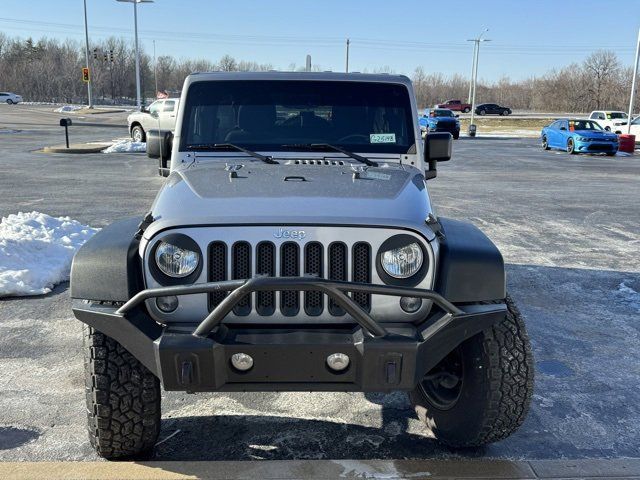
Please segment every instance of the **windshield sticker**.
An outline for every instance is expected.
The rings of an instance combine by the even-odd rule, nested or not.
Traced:
[[[375,143],[396,143],[396,140],[395,133],[379,133],[375,134],[370,134],[370,143],[374,144]]]

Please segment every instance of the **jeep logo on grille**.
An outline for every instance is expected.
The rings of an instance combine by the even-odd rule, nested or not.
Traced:
[[[280,239],[280,238],[300,240],[304,239],[306,236],[306,232],[303,230],[289,230],[281,228],[276,231],[273,234],[274,237]]]

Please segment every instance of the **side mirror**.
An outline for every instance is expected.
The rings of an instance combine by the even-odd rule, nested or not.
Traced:
[[[561,129],[559,130],[566,131],[567,129],[567,128],[563,126],[559,128]]]
[[[457,114],[456,113],[455,118],[459,118],[460,116],[461,115]]]
[[[159,112],[157,110],[152,112],[151,112],[147,110],[147,114],[148,112],[153,118],[158,119],[159,117]]]
[[[147,134],[146,152],[149,158],[159,159],[159,174],[165,177],[169,175],[170,168],[169,168],[168,163],[171,157],[173,140],[173,134],[171,131],[163,130],[150,130]]]
[[[437,161],[450,161],[452,154],[452,135],[447,132],[434,132],[426,135],[424,145],[424,162],[428,165],[428,169],[425,173],[425,179],[431,179],[437,177]]]

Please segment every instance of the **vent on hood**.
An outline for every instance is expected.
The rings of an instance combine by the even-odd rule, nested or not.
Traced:
[[[312,159],[299,159],[295,160],[291,160],[284,163],[287,165],[310,165],[331,166],[344,166],[346,162],[339,160]]]

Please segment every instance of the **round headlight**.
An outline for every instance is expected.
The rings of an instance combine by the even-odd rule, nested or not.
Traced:
[[[387,274],[396,279],[406,279],[416,274],[422,266],[423,262],[423,253],[421,248],[415,241],[410,244],[382,252],[380,259],[382,267]]]
[[[199,253],[185,248],[182,248],[167,242],[161,241],[158,245],[155,251],[155,260],[158,267],[161,272],[170,277],[177,278],[182,278],[190,275],[197,269],[200,261],[200,257]]]

